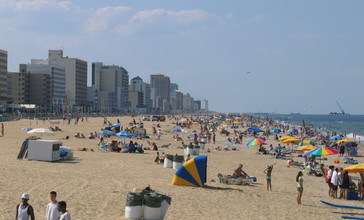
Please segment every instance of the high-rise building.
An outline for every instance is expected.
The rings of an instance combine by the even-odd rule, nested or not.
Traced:
[[[61,110],[61,108],[66,102],[65,84],[66,78],[65,68],[60,66],[48,64],[48,60],[32,60],[31,64],[19,64],[19,72],[8,73],[11,75],[11,82],[13,102],[16,104],[34,104],[42,106],[48,110]]]
[[[7,67],[7,51],[3,50],[0,49],[0,105],[6,104],[8,99],[7,90],[8,86]]]
[[[193,108],[194,112],[200,112],[201,108],[201,100],[195,100],[194,103],[194,107]]]
[[[30,75],[26,70],[26,64],[20,64],[19,67],[19,72],[9,72],[11,83],[11,92],[12,100],[14,104],[31,104],[30,101]]]
[[[116,111],[126,110],[129,106],[129,76],[127,70],[120,66],[114,65],[105,65],[101,62],[92,62],[92,86],[98,91],[98,95],[97,104],[99,110],[105,111],[106,109],[110,109]]]
[[[66,76],[65,67],[54,64],[50,64],[47,60],[32,60],[31,63],[26,66],[26,72],[28,72],[30,76],[30,104],[45,105],[51,108],[55,105],[62,105],[66,104]]]
[[[130,85],[129,88],[129,93],[130,109],[134,111],[135,110],[138,108],[145,108],[144,101],[144,95],[142,91],[135,90],[134,85]]]
[[[66,76],[66,87],[67,105],[73,106],[74,105],[87,105],[87,62],[83,60],[76,58],[63,57],[63,50],[49,50],[48,58],[49,64],[54,65],[62,66],[65,68]]]
[[[208,100],[204,99],[202,102],[202,104],[201,108],[203,111],[208,112],[209,110],[208,104]]]
[[[170,78],[161,74],[156,74],[150,76],[151,89],[153,94],[152,98],[154,107],[162,109],[164,111],[169,111],[170,93]]]
[[[131,86],[131,91],[141,91],[143,94],[143,105],[147,108],[152,108],[151,90],[150,85],[150,84],[143,82],[142,77],[141,79],[138,75],[137,77],[132,78],[130,84],[132,87]]]

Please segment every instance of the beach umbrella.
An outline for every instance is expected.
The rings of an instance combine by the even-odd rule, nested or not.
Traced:
[[[235,124],[240,124],[242,122],[236,121],[232,122]]]
[[[302,140],[302,141],[298,143],[298,147],[300,147],[306,145],[311,145],[315,146],[315,143],[313,142],[309,139],[306,139]]]
[[[265,129],[269,127],[267,126],[262,126],[261,128]]]
[[[233,119],[237,120],[241,120],[243,118],[239,117],[236,117]]]
[[[117,123],[113,124],[113,127],[120,127],[122,125],[120,123]]]
[[[287,132],[291,133],[298,132],[298,130],[296,129],[291,129]]]
[[[30,127],[24,127],[20,129],[22,130],[20,131],[26,131],[27,132],[33,129]]]
[[[334,139],[338,140],[341,140],[343,138],[339,136],[333,136],[329,138],[331,139],[329,140],[336,140]]]
[[[343,139],[336,142],[338,143],[351,142],[355,142],[355,140],[349,139]]]
[[[282,140],[288,139],[295,138],[291,136],[287,136],[279,138],[279,141],[284,141]]]
[[[116,134],[112,131],[108,130],[105,130],[98,132],[103,135],[114,135]]]
[[[247,146],[255,146],[263,144],[265,141],[264,139],[260,138],[256,138],[254,139],[247,144]]]
[[[280,142],[285,143],[296,143],[297,144],[302,141],[301,139],[293,138],[290,139],[286,139]]]
[[[283,131],[280,129],[271,129],[270,132],[275,133],[280,133]]]
[[[315,147],[317,146],[309,145],[305,145],[297,148],[298,150],[307,151],[311,151],[317,148]]]
[[[264,131],[258,128],[254,127],[249,127],[248,130],[252,130],[258,132],[264,132]]]
[[[116,134],[119,138],[129,138],[133,137],[133,134],[127,131],[122,131]]]
[[[228,118],[224,120],[228,121],[231,121],[233,119]]]
[[[50,130],[45,128],[35,128],[37,129],[33,129],[27,132],[27,134],[33,134],[40,135],[42,137],[43,134],[52,135],[55,133]]]
[[[199,124],[199,122],[194,121],[193,124]]]
[[[339,152],[340,151],[329,147],[319,147],[311,151],[305,153],[304,155],[311,155],[316,156],[329,155],[338,154]]]
[[[174,132],[182,132],[182,130],[177,128],[171,130]]]
[[[344,171],[347,171],[351,173],[364,173],[364,163],[359,164],[355,165],[354,165],[344,168]]]

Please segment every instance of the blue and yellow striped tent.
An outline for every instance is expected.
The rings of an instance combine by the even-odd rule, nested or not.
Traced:
[[[174,185],[179,185],[190,186],[201,187],[206,183],[207,165],[207,156],[198,156],[186,162],[178,169],[173,178],[172,183]]]

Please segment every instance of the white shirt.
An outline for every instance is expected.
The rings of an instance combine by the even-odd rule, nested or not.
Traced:
[[[334,170],[331,178],[331,183],[336,186],[338,185],[338,173],[335,169],[335,172]]]
[[[45,216],[47,220],[59,220],[60,216],[61,216],[61,212],[59,212],[57,208],[58,206],[58,202],[54,203],[51,202],[47,205],[46,210],[46,216]]]
[[[21,202],[18,208],[18,216],[17,220],[28,220],[29,218],[28,212],[29,204],[23,209],[22,208],[22,204]]]
[[[69,212],[66,212],[62,214],[59,220],[71,220],[71,216]]]
[[[328,180],[329,179],[332,177],[333,171],[334,170],[329,169],[327,176]]]

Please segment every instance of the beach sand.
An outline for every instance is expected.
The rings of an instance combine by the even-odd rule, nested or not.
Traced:
[[[295,178],[299,170],[293,167],[287,168],[287,161],[275,159],[267,155],[256,155],[257,147],[243,148],[238,151],[223,152],[211,150],[218,146],[225,147],[227,138],[222,136],[217,132],[217,144],[207,144],[205,150],[200,151],[200,155],[208,155],[207,182],[205,188],[174,186],[171,183],[175,170],[166,168],[153,162],[156,156],[156,151],[148,151],[144,154],[128,154],[97,151],[98,140],[80,139],[73,138],[74,134],[78,132],[82,133],[87,137],[90,132],[100,131],[103,126],[103,118],[88,118],[88,122],[81,122],[77,125],[67,125],[62,122],[59,126],[63,131],[51,136],[44,135],[43,139],[63,141],[63,145],[71,147],[75,149],[85,147],[94,149],[95,152],[74,151],[75,160],[60,162],[46,162],[23,160],[16,160],[21,144],[29,136],[19,129],[26,126],[37,128],[41,127],[48,128],[50,125],[48,121],[23,120],[11,122],[4,122],[5,128],[5,137],[0,137],[0,219],[9,220],[15,217],[15,206],[21,202],[21,194],[25,192],[30,194],[29,203],[33,206],[37,219],[44,219],[46,205],[49,201],[49,192],[55,190],[58,194],[58,201],[62,200],[66,201],[73,219],[111,219],[124,219],[124,213],[126,194],[136,188],[140,190],[149,185],[158,192],[171,194],[172,202],[165,219],[300,219],[340,219],[341,213],[363,213],[358,211],[336,209],[320,204],[319,199],[339,204],[354,205],[361,206],[358,201],[333,200],[328,197],[328,188],[322,177],[304,176],[304,189],[301,206],[296,204],[297,195]],[[210,181],[217,180],[217,173],[232,174],[234,169],[239,163],[243,163],[244,169],[249,175],[257,177],[258,182],[249,186],[226,185]],[[167,154],[183,154],[183,150],[176,148],[182,144],[171,139],[174,134],[171,130],[176,127],[168,120],[161,123],[163,134],[160,141],[153,139],[158,145],[173,143],[168,149],[158,150]],[[272,175],[272,192],[267,192],[265,175],[263,171],[268,165],[276,163]],[[129,117],[118,117],[124,126],[133,120]],[[337,155],[329,156],[325,164],[333,164],[333,160],[338,159]],[[145,122],[148,134],[151,135],[151,127],[156,122]],[[108,118],[112,123],[116,123],[116,118]],[[187,134],[179,133],[182,137],[186,140]],[[247,143],[248,139],[244,137],[243,146]],[[146,141],[138,141],[147,147]],[[273,139],[266,142],[277,144]],[[194,126],[190,131],[194,129],[198,130],[198,126]],[[358,157],[359,162],[363,162],[363,158]],[[210,153],[206,152],[207,147],[211,149]],[[70,140],[63,140],[68,135]],[[341,163],[341,167],[348,166]]]

